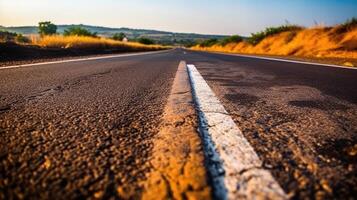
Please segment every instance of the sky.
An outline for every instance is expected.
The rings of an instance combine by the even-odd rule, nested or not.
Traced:
[[[179,32],[232,35],[230,34],[250,35],[250,33],[259,31],[268,26],[274,26],[283,24],[287,22],[305,26],[312,26],[316,24],[329,25],[340,23],[352,17],[357,17],[357,0],[244,0],[0,0],[0,25],[7,26],[13,26],[36,25],[40,21],[51,21],[56,24],[83,24],[104,26],[111,27],[122,27],[152,29]]]

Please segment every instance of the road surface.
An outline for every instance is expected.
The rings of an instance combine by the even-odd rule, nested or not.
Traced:
[[[300,199],[307,198],[334,198],[353,199],[357,191],[357,70],[259,59],[175,49],[175,50],[142,55],[40,65],[0,70],[0,153],[0,199],[34,198],[38,199],[109,198],[136,199],[142,196],[148,176],[154,169],[152,162],[155,157],[155,136],[159,133],[164,111],[180,61],[184,60],[188,64],[194,64],[225,108],[263,163],[262,168],[269,171],[288,197]],[[208,178],[207,185],[212,185],[209,172],[202,171]],[[186,190],[196,190],[193,185]],[[206,148],[198,148],[202,152]]]

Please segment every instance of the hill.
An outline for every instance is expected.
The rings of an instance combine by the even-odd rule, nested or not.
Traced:
[[[62,33],[68,28],[74,26],[80,26],[89,30],[92,32],[97,32],[98,35],[106,37],[111,37],[113,34],[121,32],[125,33],[129,39],[135,39],[141,37],[145,37],[150,38],[156,41],[161,44],[165,44],[172,45],[174,44],[183,45],[192,43],[196,41],[210,39],[214,38],[221,39],[227,36],[221,35],[210,35],[190,33],[179,33],[164,31],[152,30],[142,29],[120,28],[116,28],[97,26],[85,25],[81,24],[79,25],[58,25],[57,32]],[[38,34],[38,26],[26,26],[8,27],[0,26],[0,31],[5,31],[14,32],[26,35],[34,34]]]
[[[340,24],[330,27],[315,27],[307,28],[295,26],[290,26],[270,27],[263,31],[254,34],[250,37],[240,41],[223,44],[218,41],[215,41],[206,45],[206,43],[201,43],[191,48],[196,50],[232,53],[279,56],[306,59],[317,59],[322,60],[327,59],[336,60],[337,64],[342,64],[348,66],[357,66],[357,19],[354,18],[342,24]]]

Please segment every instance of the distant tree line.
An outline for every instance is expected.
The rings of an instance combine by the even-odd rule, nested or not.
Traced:
[[[89,30],[80,26],[73,26],[64,30],[63,35],[66,36],[77,36],[98,37],[98,36],[96,32],[92,32]],[[39,27],[38,25],[39,30],[39,34],[42,36],[51,35],[57,34],[57,27],[56,25],[49,21],[45,21],[43,22],[39,22]],[[141,37],[133,41],[148,45],[155,44],[155,41],[149,38],[143,37]],[[120,32],[121,33],[116,33],[110,38],[117,41],[123,41],[123,40],[128,37],[124,33]]]

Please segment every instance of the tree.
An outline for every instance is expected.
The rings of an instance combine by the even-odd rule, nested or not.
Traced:
[[[79,26],[75,26],[68,28],[66,30],[65,29],[63,35],[66,36],[82,36],[97,37],[97,33],[95,32],[93,33],[86,29]]]
[[[124,33],[120,32],[121,33],[115,33],[112,38],[112,39],[120,41],[124,41],[122,40],[127,37],[126,36]]]
[[[46,22],[39,22],[39,33],[41,36],[48,35],[56,34],[57,30],[57,26],[49,21],[44,21]]]
[[[155,43],[152,39],[146,38],[140,38],[139,37],[138,42],[142,44],[150,45]]]

